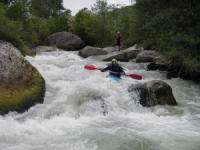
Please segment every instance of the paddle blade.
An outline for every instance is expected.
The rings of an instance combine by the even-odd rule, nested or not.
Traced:
[[[126,75],[132,78],[137,80],[141,80],[142,78],[142,76],[138,74],[128,74],[130,75]]]
[[[85,69],[90,70],[96,70],[97,69],[94,65],[88,64],[84,66]]]

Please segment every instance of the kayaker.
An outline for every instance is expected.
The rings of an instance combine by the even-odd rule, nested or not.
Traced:
[[[100,70],[103,72],[108,71],[109,71],[109,75],[118,77],[118,78],[122,77],[120,76],[125,74],[124,70],[118,63],[116,59],[112,59],[112,62],[105,68]]]

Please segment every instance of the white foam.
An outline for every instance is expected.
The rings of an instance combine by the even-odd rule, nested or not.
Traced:
[[[131,63],[122,65],[128,69],[126,71],[130,73],[141,73],[145,77],[143,81],[136,81],[130,78],[124,78],[120,82],[112,81],[106,78],[107,73],[103,73],[98,71],[92,71],[84,70],[83,67],[86,64],[93,64],[102,68],[106,63],[88,59],[82,59],[73,52],[52,52],[50,53],[43,53],[35,57],[26,57],[41,73],[45,79],[47,88],[44,104],[39,104],[33,107],[27,112],[23,114],[11,113],[6,116],[0,118],[0,147],[4,150],[84,150],[169,150],[199,150],[200,148],[200,114],[200,100],[199,87],[193,83],[185,81],[179,79],[167,80],[164,74],[152,71],[148,72],[144,70],[144,65],[135,65],[138,67],[131,66]],[[151,108],[144,108],[137,103],[137,94],[134,96],[135,102],[131,97],[127,91],[128,85],[147,81],[154,79],[162,79],[171,85],[179,106],[174,107],[166,106],[158,106]]]

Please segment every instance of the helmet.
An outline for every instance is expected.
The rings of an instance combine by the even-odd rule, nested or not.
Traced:
[[[113,59],[112,60],[112,64],[118,64],[117,60],[115,58]]]

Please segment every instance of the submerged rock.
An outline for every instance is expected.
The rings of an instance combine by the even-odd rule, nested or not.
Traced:
[[[108,51],[107,53],[104,49],[90,46],[86,46],[86,47],[82,49],[79,51],[79,55],[84,58],[86,58],[90,56],[104,55],[108,53]]]
[[[79,37],[71,33],[67,32],[59,32],[55,33],[49,36],[46,40],[45,44],[49,46],[55,46],[61,49],[63,49],[67,51],[71,51],[78,50],[84,47],[84,43],[82,39]]]
[[[6,42],[4,42],[0,41],[0,83],[1,81],[0,88],[0,114],[5,114],[9,112],[10,111],[14,111],[23,112],[36,103],[41,102],[39,103],[43,102],[44,98],[45,90],[45,82],[44,80],[38,71],[32,66],[30,64],[14,46]]]
[[[154,81],[150,81],[143,84],[131,85],[128,89],[128,90],[130,94],[137,93],[139,97],[139,103],[143,106],[149,107],[157,105],[176,105],[177,103],[174,97],[172,92],[172,88],[166,83],[164,81],[158,80],[152,80]]]
[[[200,81],[200,71],[198,70],[194,70],[190,72],[191,79],[194,81],[199,83]]]

